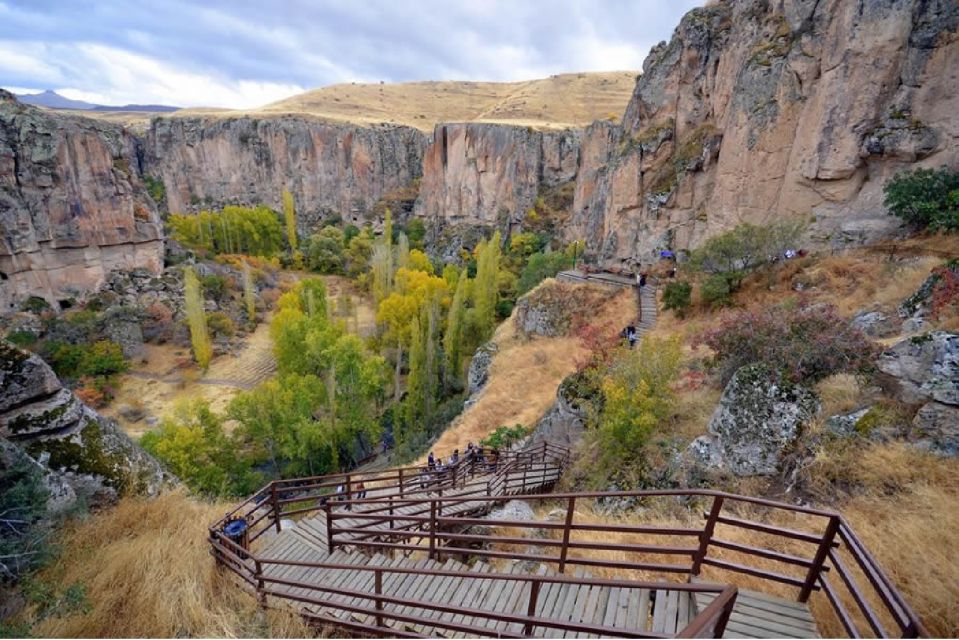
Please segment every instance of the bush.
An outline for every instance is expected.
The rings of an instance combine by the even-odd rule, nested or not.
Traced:
[[[726,383],[739,368],[747,364],[760,363],[794,383],[814,383],[836,373],[863,373],[870,370],[876,348],[858,329],[837,314],[835,307],[821,304],[813,305],[803,302],[768,307],[756,305],[748,309],[726,315],[717,326],[701,335],[698,342],[709,346],[715,353],[713,364],[718,371],[722,384]]]
[[[728,274],[714,274],[709,276],[703,281],[700,291],[702,301],[712,308],[727,306],[732,303],[732,288],[730,282],[731,279]]]
[[[511,314],[515,306],[515,302],[510,299],[501,299],[496,303],[495,310],[498,318],[503,319],[508,318]]]
[[[33,331],[21,330],[12,331],[6,335],[6,339],[13,344],[19,347],[26,348],[33,344],[37,341],[38,337]]]
[[[898,174],[884,186],[885,203],[892,213],[913,225],[934,230],[947,230],[951,231],[959,229],[959,172],[951,172],[944,167],[938,170],[922,169]]]
[[[45,556],[48,551],[45,541],[48,536],[39,524],[46,511],[46,502],[49,496],[38,467],[15,449],[0,451],[0,584],[11,582],[37,565]]]
[[[698,249],[691,254],[690,263],[693,267],[712,274],[726,274],[730,286],[734,291],[738,288],[745,273],[773,259],[781,257],[787,249],[794,248],[804,231],[804,224],[797,221],[784,221],[774,224],[761,226],[745,223],[709,239]]]
[[[200,277],[200,281],[204,294],[214,300],[218,301],[222,300],[228,289],[228,281],[226,277],[218,275],[213,274]]]
[[[559,251],[546,253],[533,253],[529,258],[520,275],[517,285],[518,294],[523,295],[530,291],[546,278],[555,277],[559,272],[572,266],[572,258]]]
[[[344,263],[345,253],[344,240],[345,236],[341,230],[335,227],[326,226],[319,233],[312,236],[306,250],[306,260],[308,268],[314,271],[325,274],[342,274],[344,270]]]
[[[33,313],[38,315],[51,310],[51,306],[44,298],[36,296],[30,296],[20,304],[20,309],[23,311]]]
[[[85,377],[108,377],[127,370],[128,364],[119,345],[109,340],[102,340],[91,344],[83,344],[77,345],[61,342],[50,342],[44,345],[43,356],[50,364],[59,377],[74,379]]]
[[[664,309],[669,310],[674,310],[680,317],[684,316],[691,303],[691,297],[692,287],[690,283],[683,281],[671,281],[665,285],[663,293],[663,301]]]
[[[528,433],[528,429],[521,424],[517,424],[512,427],[505,426],[501,426],[496,429],[488,436],[479,443],[483,446],[494,449],[507,450],[511,448],[515,443],[525,437]]]
[[[207,314],[207,325],[210,332],[214,337],[232,337],[236,331],[236,326],[232,319],[226,313],[217,311]]]
[[[155,203],[160,204],[164,199],[166,194],[165,185],[162,179],[147,175],[143,177],[148,194]]]

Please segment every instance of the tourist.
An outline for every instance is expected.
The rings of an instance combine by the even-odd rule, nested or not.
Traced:
[[[453,453],[450,460],[450,465],[453,466],[459,463],[459,451],[457,448]]]
[[[361,500],[366,498],[367,493],[364,482],[361,481],[357,483],[356,488],[357,493],[356,498]]]
[[[430,477],[430,471],[429,467],[424,467],[421,471],[419,475],[419,482],[421,490],[425,491],[429,485]]]
[[[629,345],[630,349],[633,349],[638,339],[638,335],[637,330],[635,326],[630,325],[626,327],[626,339]]]
[[[428,456],[428,467],[430,470],[434,470],[436,466],[436,461],[434,457],[434,453],[431,451]]]
[[[647,274],[643,271],[639,276],[639,285],[640,289],[641,289],[646,286],[647,282]]]

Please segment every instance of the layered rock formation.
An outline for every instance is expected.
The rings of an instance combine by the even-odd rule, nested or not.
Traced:
[[[658,249],[684,250],[741,221],[758,223],[795,216],[810,220],[813,242],[858,241],[893,231],[897,225],[882,207],[882,185],[892,174],[915,163],[927,166],[959,164],[959,124],[953,115],[959,111],[959,5],[949,0],[816,0],[733,0],[694,10],[685,16],[670,41],[652,49],[620,127],[600,122],[588,128],[583,138],[571,237],[585,236],[590,250],[604,261],[650,261]]]
[[[138,141],[118,126],[77,117],[56,116],[17,103],[9,93],[0,91],[0,310],[9,310],[29,295],[41,296],[53,303],[99,286],[111,270],[143,267],[157,272],[162,266],[162,228],[156,206],[147,194],[143,183]]]
[[[166,188],[166,204],[169,211],[182,212],[228,204],[265,205],[281,210],[281,192],[286,187],[294,194],[301,234],[315,229],[326,219],[337,217],[361,224],[369,218],[377,201],[391,191],[408,186],[421,175],[422,157],[426,139],[422,132],[409,127],[387,125],[367,127],[328,122],[304,117],[289,116],[265,119],[249,118],[227,119],[174,118],[154,120],[146,140],[148,172],[163,181]]]
[[[158,463],[125,435],[115,423],[100,416],[77,398],[70,390],[63,387],[50,367],[37,356],[19,350],[6,342],[0,342],[0,450],[18,448],[42,468],[57,508],[63,508],[79,500],[86,504],[99,504],[113,501],[122,493],[156,494],[169,479]]]
[[[544,131],[505,125],[468,123],[438,125],[423,157],[423,176],[415,214],[438,224],[463,224],[502,228],[507,231],[521,224],[526,212],[534,203],[541,189],[573,180],[577,176],[580,131]]]

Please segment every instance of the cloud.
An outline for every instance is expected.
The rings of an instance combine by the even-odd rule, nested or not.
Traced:
[[[669,37],[683,12],[701,3],[696,0],[555,0],[547,3],[533,0],[421,0],[415,3],[392,0],[275,0],[269,4],[252,0],[166,1],[162,3],[133,3],[116,0],[0,0],[0,85],[59,90],[70,97],[109,103],[161,103],[188,106],[256,107],[317,86],[347,81],[474,80],[521,80],[574,71],[639,69],[652,44]]]

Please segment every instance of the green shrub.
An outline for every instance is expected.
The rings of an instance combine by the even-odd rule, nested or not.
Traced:
[[[683,317],[690,306],[692,287],[690,283],[683,281],[673,281],[667,283],[664,288],[663,295],[664,310],[675,310],[678,316]]]
[[[223,312],[217,311],[208,314],[206,319],[208,328],[211,334],[215,337],[231,337],[235,334],[236,330],[235,324],[231,318]]]
[[[529,430],[521,424],[517,424],[512,427],[505,426],[501,426],[496,429],[488,436],[480,442],[481,446],[495,449],[506,450],[510,449],[515,443],[523,438],[528,434]]]
[[[51,306],[44,298],[36,296],[31,296],[21,303],[20,308],[23,311],[38,314],[52,310]]]
[[[501,299],[496,304],[495,308],[497,316],[502,319],[508,318],[511,314],[515,305],[514,299]]]
[[[144,176],[144,182],[149,196],[155,203],[160,204],[164,199],[166,194],[165,185],[162,179],[151,176]]]
[[[91,345],[81,345],[82,353],[79,364],[78,372],[80,376],[104,377],[123,372],[128,368],[128,364],[123,354],[122,349],[118,344],[109,340],[100,340]]]
[[[200,277],[200,283],[205,295],[217,301],[222,300],[229,287],[228,280],[225,276],[212,274]]]
[[[44,560],[49,551],[46,543],[47,535],[40,523],[46,511],[46,502],[49,496],[38,467],[24,456],[15,450],[0,458],[0,555],[5,571],[0,571],[0,585],[15,580]]]
[[[562,252],[557,251],[544,253],[537,252],[530,255],[520,274],[517,284],[517,295],[523,295],[533,289],[546,278],[555,277],[559,272],[572,266],[572,258]]]
[[[37,341],[38,336],[30,330],[20,330],[12,331],[5,336],[7,340],[17,346],[22,348],[26,348],[33,344]]]
[[[730,284],[731,278],[726,274],[714,274],[709,276],[703,281],[700,291],[702,301],[713,308],[728,306],[732,301],[732,288]]]
[[[946,230],[953,231],[959,229],[959,172],[952,172],[944,167],[938,170],[922,169],[898,174],[884,186],[885,203],[892,213],[913,225],[920,227],[927,227],[933,230]]]
[[[747,223],[741,224],[719,235],[711,237],[699,248],[693,252],[690,258],[690,266],[711,274],[726,274],[730,287],[736,291],[747,272],[767,262],[773,258],[781,257],[786,250],[796,246],[805,228],[805,223],[797,220],[789,220],[768,225],[759,226]]]

